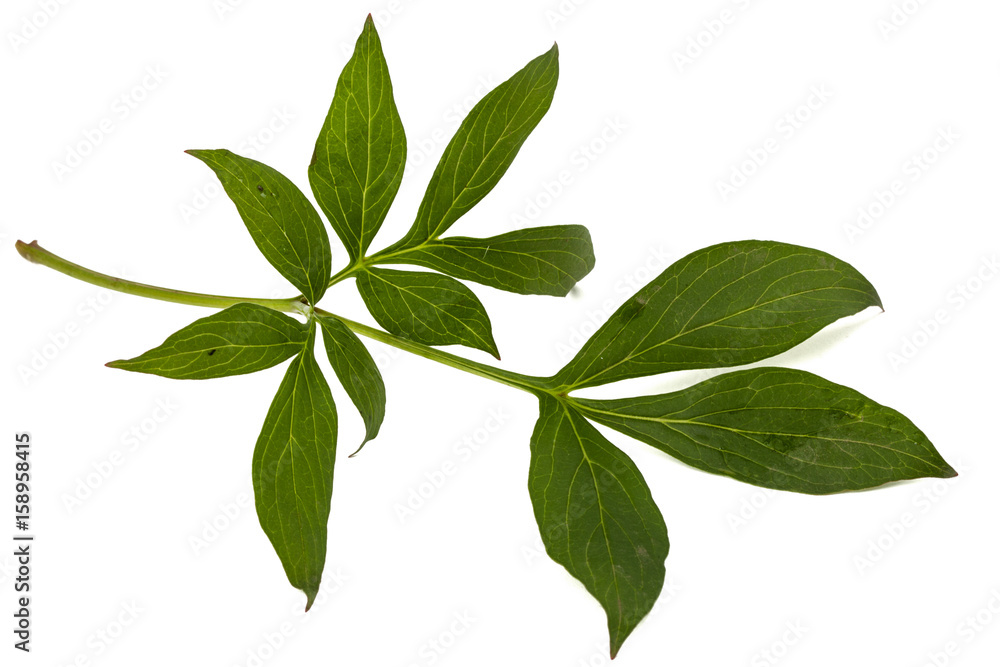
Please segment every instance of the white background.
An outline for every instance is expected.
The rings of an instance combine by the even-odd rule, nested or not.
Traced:
[[[837,324],[772,362],[816,372],[900,410],[920,425],[961,476],[831,497],[771,493],[687,468],[647,446],[608,433],[641,467],[667,522],[672,543],[663,602],[627,641],[615,664],[762,665],[993,665],[1000,653],[1000,543],[996,513],[1000,451],[996,427],[997,249],[998,46],[996,2],[897,2],[909,12],[895,15],[893,1],[588,2],[300,1],[52,2],[6,0],[3,11],[0,278],[4,296],[0,537],[9,545],[14,434],[33,435],[34,653],[13,651],[11,548],[0,548],[2,664],[197,665],[600,665],[608,662],[604,613],[576,581],[542,554],[526,489],[529,436],[538,408],[529,395],[373,344],[388,386],[388,415],[380,435],[356,459],[346,459],[362,436],[362,423],[339,386],[340,438],[324,597],[303,617],[303,595],[291,588],[249,505],[251,448],[283,369],[210,382],[178,382],[106,369],[104,362],[141,353],[206,311],[106,292],[20,260],[12,242],[32,240],[83,265],[150,283],[213,293],[262,296],[292,293],[255,249],[231,204],[212,187],[214,176],[182,149],[227,147],[274,165],[307,191],[306,167],[339,73],[368,12],[375,12],[408,140],[411,164],[375,250],[408,229],[435,162],[469,104],[558,40],[562,73],[553,105],[498,188],[454,227],[455,234],[485,236],[532,224],[584,223],[592,230],[598,265],[569,298],[525,297],[474,287],[490,312],[505,368],[536,374],[553,373],[601,318],[672,260],[719,241],[762,237],[821,248],[851,262],[876,285],[886,305]],[[645,379],[590,392],[595,396],[668,391],[705,377],[697,373]],[[331,291],[323,306],[370,323],[352,283]],[[397,511],[449,462],[457,470],[405,520]],[[860,234],[848,235],[861,207],[874,209],[897,178],[902,190]],[[725,199],[718,188],[735,170],[753,173]],[[745,161],[771,138],[777,148],[759,168]],[[88,154],[66,174],[55,170],[75,149]],[[571,182],[553,197],[545,189],[564,170]],[[99,144],[82,149],[106,119]]]

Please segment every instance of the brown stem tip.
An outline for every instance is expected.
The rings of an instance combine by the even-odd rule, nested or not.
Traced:
[[[20,255],[25,259],[36,264],[33,251],[34,250],[39,248],[37,240],[34,240],[30,243],[26,243],[20,240],[16,240],[15,246]]]

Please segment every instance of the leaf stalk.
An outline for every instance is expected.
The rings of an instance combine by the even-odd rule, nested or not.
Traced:
[[[142,297],[180,304],[223,309],[241,303],[251,303],[283,312],[301,315],[311,319],[311,313],[333,317],[339,320],[355,333],[424,358],[537,395],[548,394],[555,395],[546,378],[525,375],[491,366],[406,339],[318,308],[313,308],[299,296],[281,299],[267,299],[214,295],[178,290],[140,283],[104,274],[73,263],[38,245],[37,241],[26,243],[20,240],[16,242],[17,251],[28,261],[48,267],[75,279],[107,289]],[[358,269],[361,264],[354,264],[337,274],[346,277]],[[331,283],[337,282],[336,275]]]

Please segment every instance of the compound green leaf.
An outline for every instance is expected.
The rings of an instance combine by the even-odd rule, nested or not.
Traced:
[[[303,294],[311,304],[316,304],[325,292],[331,271],[332,259],[327,231],[316,210],[297,187],[282,174],[262,163],[236,155],[226,149],[214,150],[190,150],[186,152],[206,163],[216,174],[227,194],[233,202],[258,248],[275,269]]]
[[[575,284],[593,269],[595,261],[590,235],[585,227],[578,225],[563,225],[519,230],[488,238],[451,237],[429,242],[399,254],[381,259],[379,263],[397,263],[412,264],[437,270],[453,277],[516,293],[565,296]]]
[[[310,344],[291,362],[268,412],[254,450],[252,472],[256,509],[262,527],[279,557],[291,584],[307,594],[307,611],[319,591],[327,548],[327,523],[330,511],[337,430],[337,413],[330,390],[317,364]]]
[[[490,320],[482,304],[471,290],[453,278],[434,273],[371,268],[357,276],[358,289],[372,316],[387,332],[428,345],[460,344],[485,351],[499,359],[499,354],[493,338]]]
[[[587,417],[653,446],[697,468],[760,486],[812,494],[823,494],[871,488],[894,481],[927,477],[952,477],[956,474],[925,436],[911,421],[896,411],[875,402],[856,391],[803,371],[778,368],[756,368],[722,375],[677,392],[655,396],[609,400],[572,399]]]
[[[377,366],[367,349],[357,336],[339,320],[333,317],[320,315],[317,318],[323,329],[323,338],[330,363],[344,388],[362,417],[366,428],[366,436],[358,450],[362,448],[367,441],[376,438],[384,417],[386,398],[384,382]]]
[[[554,94],[558,76],[558,48],[554,45],[549,51],[531,61],[521,70],[495,88],[473,107],[448,145],[432,176],[412,227],[404,238],[393,247],[411,247],[436,238],[489,193],[501,179],[525,141],[549,108]]]
[[[669,545],[665,523],[641,474],[629,457],[612,445],[584,418],[564,402],[544,395],[540,400],[540,415],[531,438],[531,461],[528,487],[535,515],[547,553],[585,586],[606,610],[612,659],[627,637],[653,606],[662,588]]]
[[[370,15],[359,38],[353,55],[340,76],[329,112],[318,138],[308,173],[312,190],[319,204],[346,248],[352,261],[363,256],[384,220],[401,182],[406,156],[405,135],[394,100],[391,80],[374,23]]]
[[[775,242],[745,241],[715,245],[699,250],[674,263],[622,305],[553,379],[555,383],[572,389],[676,370],[727,367],[755,362],[788,350],[838,319],[882,304],[874,288],[853,266],[819,250]]]
[[[196,321],[171,335],[160,345],[135,358],[110,362],[106,365],[112,368],[158,375],[176,379],[207,379],[251,373],[271,367],[294,356],[303,348],[307,339],[307,327],[299,321],[269,308],[249,303],[241,303]]]

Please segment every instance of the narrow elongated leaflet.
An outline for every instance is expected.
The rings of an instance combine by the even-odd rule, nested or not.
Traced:
[[[171,335],[160,345],[132,359],[113,361],[105,365],[113,368],[153,374],[176,379],[207,379],[251,373],[271,367],[292,357],[301,350],[307,339],[307,327],[298,320],[261,305],[241,303],[196,321]]]
[[[337,413],[330,390],[315,360],[310,343],[290,364],[269,409],[254,450],[252,472],[256,508],[259,520],[280,559],[291,584],[307,594],[307,611],[318,593],[325,561],[327,542],[327,523],[330,511],[337,430]]]
[[[552,380],[569,389],[603,384],[619,380],[677,370],[725,367],[753,363],[789,349],[838,319],[882,304],[873,286],[852,266],[826,253],[808,248],[769,241],[746,241],[718,244],[699,250],[674,263],[622,305]]]
[[[485,351],[499,358],[488,315],[478,298],[463,284],[452,278],[434,273],[371,268],[357,276],[357,287],[372,316],[388,332],[427,345],[461,344]]]
[[[376,438],[384,417],[386,398],[384,382],[376,364],[367,349],[354,333],[335,317],[317,316],[323,330],[323,337],[329,360],[343,387],[361,415],[366,427],[365,439],[358,448],[358,452],[367,441]]]
[[[593,269],[595,261],[590,235],[585,227],[578,225],[563,225],[519,230],[488,238],[451,237],[429,242],[398,254],[380,258],[380,264],[397,263],[418,265],[437,270],[453,277],[476,282],[499,289],[522,294],[565,296],[575,284]]]
[[[406,139],[394,100],[391,80],[374,23],[370,15],[358,40],[353,55],[340,76],[329,112],[319,135],[308,171],[309,180],[316,199],[343,243],[352,261],[363,256],[385,218],[401,182],[406,156]]]
[[[616,655],[623,642],[652,607],[662,588],[669,545],[665,523],[641,474],[629,457],[606,440],[590,423],[564,402],[551,396],[542,396],[540,400],[540,415],[531,438],[531,460],[528,487],[535,515],[547,553],[579,580],[604,608],[607,615],[612,658]]]
[[[436,238],[489,193],[503,176],[523,144],[550,106],[558,78],[558,48],[554,45],[549,51],[532,60],[521,70],[495,88],[473,107],[446,148],[431,178],[413,225],[405,237],[392,248],[411,247]]]
[[[236,155],[227,150],[191,150],[187,152],[206,163],[217,175],[227,194],[233,202],[257,246],[272,266],[303,294],[310,303],[315,305],[324,294],[331,271],[332,260],[328,234],[323,223],[315,209],[298,188],[282,174],[262,163]]]
[[[655,396],[609,400],[572,399],[588,418],[649,444],[697,468],[764,487],[816,494],[866,489],[894,481],[927,477],[952,477],[957,474],[940,455],[926,436],[907,418],[851,389],[803,371],[779,368],[757,368],[725,374],[677,392]]]

